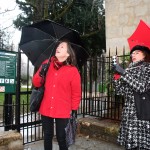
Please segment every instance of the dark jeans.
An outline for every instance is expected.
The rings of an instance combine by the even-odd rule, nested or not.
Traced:
[[[41,116],[42,120],[42,124],[44,133],[44,150],[52,150],[52,142],[54,134],[54,118],[46,117],[48,116]],[[68,122],[68,118],[55,118],[56,131],[56,135],[59,146],[59,150],[68,150],[68,149],[66,145],[66,139],[65,141],[66,137],[65,139],[66,136],[65,131],[64,127],[65,128]]]

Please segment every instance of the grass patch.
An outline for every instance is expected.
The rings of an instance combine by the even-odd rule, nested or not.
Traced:
[[[0,105],[3,105],[4,101],[4,96],[5,94],[4,93],[0,93]]]
[[[27,95],[21,95],[20,100],[22,105],[24,102],[26,105],[27,101]],[[0,105],[4,105],[5,93],[0,93]],[[22,93],[23,92],[27,91],[27,89],[28,88],[21,88]],[[16,96],[13,96],[13,102],[15,102]],[[28,89],[29,92],[31,90],[29,89]],[[29,97],[30,99],[30,96]]]

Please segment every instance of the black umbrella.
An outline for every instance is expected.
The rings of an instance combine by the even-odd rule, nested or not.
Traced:
[[[21,40],[19,46],[21,50],[25,53],[34,66],[38,66],[46,59],[55,54],[55,49],[59,42],[64,39],[68,40],[75,51],[77,62],[78,67],[80,67],[86,61],[89,56],[87,51],[83,45],[80,36],[78,32],[72,29],[64,27],[63,25],[57,23],[50,20],[45,20],[31,25],[25,26],[22,29],[22,33]]]

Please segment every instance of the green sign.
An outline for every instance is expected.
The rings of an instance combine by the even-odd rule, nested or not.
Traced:
[[[16,89],[16,58],[17,56],[15,52],[11,52],[2,50],[0,50],[0,92],[9,93],[14,93]]]

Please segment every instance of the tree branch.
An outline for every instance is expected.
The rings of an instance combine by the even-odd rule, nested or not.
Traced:
[[[16,0],[17,5],[18,4],[27,6],[28,5],[32,7],[33,7],[33,9],[37,10],[36,6],[29,2],[22,2],[18,0]]]
[[[54,18],[55,21],[62,17],[62,15],[63,17],[65,13],[66,14],[74,4],[76,1],[77,0],[72,0],[72,2],[68,5],[62,8],[61,13],[59,13],[59,15]]]
[[[93,31],[84,35],[81,35],[82,38],[87,38],[96,34],[100,32],[100,30],[95,30],[97,31]]]
[[[12,9],[7,9],[3,12],[0,13],[0,15],[3,14],[7,13],[8,12],[15,10],[17,5]]]
[[[14,25],[12,23],[11,25],[4,28],[1,30],[5,30],[11,27],[12,26]]]

